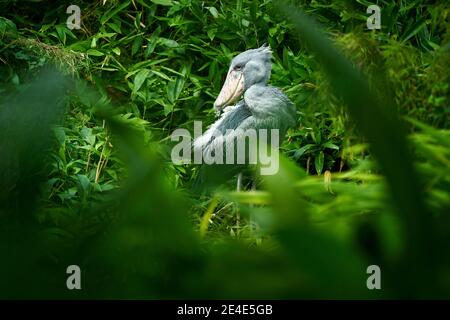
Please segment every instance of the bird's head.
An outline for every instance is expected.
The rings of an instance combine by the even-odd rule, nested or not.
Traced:
[[[262,47],[255,49],[251,49],[241,53],[233,58],[224,84],[214,104],[216,110],[221,111],[226,106],[230,105],[239,99],[247,89],[256,84],[266,84],[270,77],[271,67],[271,60],[272,54],[270,47],[263,45]]]

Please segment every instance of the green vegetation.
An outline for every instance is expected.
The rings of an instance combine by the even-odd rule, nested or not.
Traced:
[[[0,1],[0,241],[0,298],[450,298],[450,142],[449,119],[450,7],[442,1],[295,1],[293,8],[285,1],[253,0],[194,1],[190,0],[147,0],[45,1]],[[210,125],[215,119],[213,105],[234,54],[267,43],[274,52],[271,84],[282,89],[296,105],[300,117],[296,126],[290,129],[283,144],[280,173],[261,178],[255,191],[247,178],[243,192],[235,192],[235,177],[219,184],[209,181],[206,190],[199,192],[195,186],[199,173],[199,165],[175,165],[170,161],[172,131],[183,127],[192,132],[195,119]],[[66,268],[73,263],[82,267],[82,291],[66,289]],[[368,290],[366,268],[373,264],[381,266],[383,290]],[[377,3],[381,9],[381,30],[366,29],[366,7]],[[81,29],[68,30],[66,8],[73,3],[81,7]],[[322,30],[306,14],[321,24]]]

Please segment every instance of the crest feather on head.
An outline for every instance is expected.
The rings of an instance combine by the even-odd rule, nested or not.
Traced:
[[[255,49],[250,49],[243,52],[239,54],[233,59],[232,63],[232,67],[233,65],[244,64],[248,61],[252,59],[259,59],[263,60],[270,61],[272,57],[272,51],[269,45],[264,44],[260,47]]]

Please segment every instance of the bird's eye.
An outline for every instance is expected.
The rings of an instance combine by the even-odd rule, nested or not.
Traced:
[[[240,65],[236,65],[234,68],[234,70],[238,71],[242,70],[242,66]]]

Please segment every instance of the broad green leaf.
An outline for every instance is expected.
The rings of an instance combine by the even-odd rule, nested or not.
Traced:
[[[316,146],[313,144],[308,144],[295,151],[294,155],[294,159],[299,159],[303,154],[311,149]]]
[[[164,45],[170,48],[174,48],[179,47],[179,45],[177,41],[171,39],[165,38],[159,38],[160,42]]]
[[[147,43],[147,47],[145,53],[145,58],[148,58],[153,52],[156,46],[158,41],[158,37],[157,36],[153,34],[150,38]]]
[[[142,47],[143,38],[142,36],[137,36],[133,42],[132,49],[132,55],[134,56]]]
[[[119,56],[120,56],[121,52],[121,51],[119,47],[116,47],[112,49],[112,52]]]
[[[214,7],[210,7],[208,8],[210,12],[214,18],[218,18],[219,13],[218,12],[216,8]]]
[[[327,143],[323,144],[323,147],[326,148],[330,149],[339,150],[339,147],[336,145],[330,142],[325,142]]]
[[[122,34],[121,29],[118,23],[107,23],[107,25],[117,33],[121,34],[121,32]]]
[[[169,104],[165,103],[163,104],[164,112],[164,116],[166,116],[170,114],[173,110],[174,109],[174,105],[173,104]]]
[[[95,49],[89,49],[87,52],[88,55],[100,57],[100,56],[104,56],[105,54]]]
[[[136,75],[134,79],[134,83],[133,92],[136,93],[141,87],[147,78],[150,72],[150,70],[148,69],[141,69]]]
[[[64,44],[66,43],[66,27],[64,26],[59,25],[55,26],[58,36],[59,40]]]
[[[318,175],[320,175],[322,173],[324,162],[324,152],[322,151],[320,151],[318,155],[315,158],[315,168]]]
[[[81,188],[82,192],[86,193],[87,192],[90,190],[91,183],[89,179],[89,178],[84,175],[80,174],[77,175],[77,176],[79,184]]]
[[[63,127],[59,126],[55,126],[57,127],[53,128],[54,133],[57,140],[60,145],[64,145],[65,143],[66,135]]]

